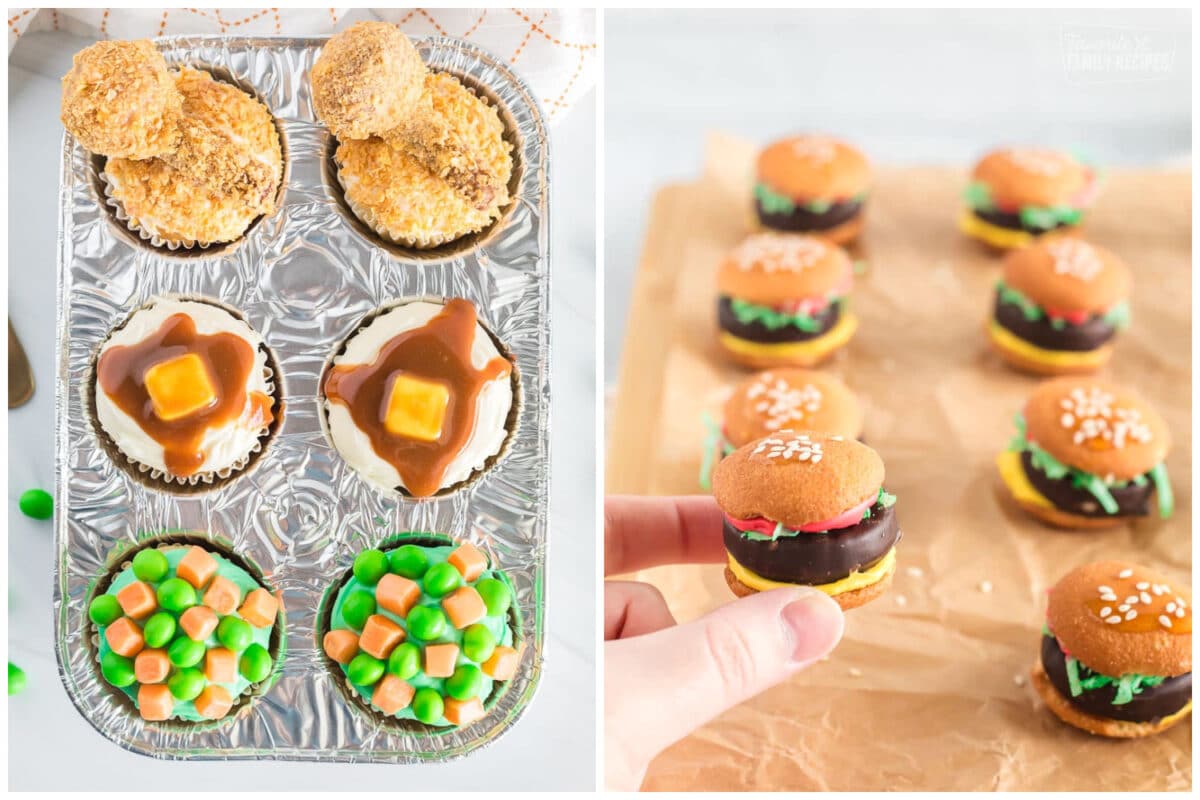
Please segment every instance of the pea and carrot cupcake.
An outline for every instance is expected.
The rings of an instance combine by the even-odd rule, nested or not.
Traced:
[[[113,459],[141,480],[171,491],[207,485],[227,478],[246,467],[276,429],[279,406],[269,354],[260,336],[246,323],[222,307],[198,300],[157,298],[135,312],[100,346],[90,392],[102,445]]]
[[[522,650],[514,628],[517,619],[511,582],[503,572],[493,567],[485,553],[471,543],[454,543],[445,537],[413,534],[393,540],[391,549],[364,550],[355,559],[351,576],[338,588],[323,638],[324,651],[342,673],[348,690],[377,715],[421,728],[466,727],[484,717],[516,673]]]
[[[144,721],[157,722],[172,720],[191,723],[222,719],[264,685],[274,672],[278,651],[277,617],[280,609],[278,599],[244,568],[226,556],[197,545],[164,545],[140,550],[112,577],[105,591],[92,599],[87,613],[94,628],[101,675],[105,681],[128,697]]]

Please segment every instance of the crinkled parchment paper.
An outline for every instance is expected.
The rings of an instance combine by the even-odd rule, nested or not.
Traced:
[[[654,790],[1189,790],[1191,783],[1191,732],[1188,723],[1145,741],[1107,741],[1067,728],[1042,707],[1026,677],[1038,651],[1046,588],[1073,566],[1104,557],[1130,559],[1158,567],[1177,580],[1189,581],[1191,517],[1190,172],[1113,172],[1086,226],[1088,238],[1124,256],[1134,273],[1133,324],[1120,338],[1106,377],[1137,386],[1165,415],[1175,442],[1168,463],[1177,497],[1176,515],[1094,534],[1053,531],[1021,515],[1001,494],[992,459],[1012,435],[1012,418],[1036,380],[1007,370],[989,351],[982,331],[1000,261],[960,235],[953,224],[966,170],[878,167],[866,235],[855,253],[869,264],[857,281],[852,302],[863,323],[849,347],[828,365],[861,397],[867,410],[865,440],[882,454],[904,534],[894,586],[883,598],[848,614],[845,639],[829,659],[720,717],[655,759],[644,784]],[[607,490],[611,493],[680,494],[696,492],[705,410],[718,416],[724,393],[744,372],[723,363],[714,343],[714,273],[720,258],[746,232],[753,145],[713,136],[700,181],[664,188],[655,200],[630,316],[610,439]],[[733,599],[716,565],[656,568],[635,576],[659,586],[679,621],[693,619]]]

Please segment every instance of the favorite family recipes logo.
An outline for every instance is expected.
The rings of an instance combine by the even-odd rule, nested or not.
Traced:
[[[1142,30],[1096,26],[1067,26],[1060,31],[1064,70],[1070,82],[1093,83],[1155,80],[1165,78],[1173,72],[1175,63],[1175,45],[1173,32],[1157,30]]]

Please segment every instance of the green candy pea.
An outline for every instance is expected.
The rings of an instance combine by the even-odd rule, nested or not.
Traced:
[[[20,693],[26,687],[27,679],[26,673],[19,667],[11,662],[8,662],[8,695],[14,695]]]
[[[353,574],[358,581],[369,586],[374,586],[388,571],[388,558],[381,550],[364,550],[355,558],[353,566]]]
[[[512,597],[511,590],[504,582],[491,578],[485,578],[480,580],[475,584],[475,588],[484,601],[489,616],[500,616],[507,612],[511,604]]]
[[[413,713],[418,720],[426,724],[435,724],[442,718],[444,710],[444,703],[442,697],[432,688],[427,687],[416,690],[412,702]]]
[[[168,612],[157,612],[148,619],[143,628],[143,635],[145,646],[153,648],[160,648],[168,644],[174,636],[176,631],[176,619]]]
[[[361,686],[372,686],[382,677],[386,667],[383,662],[366,653],[359,653],[351,661],[347,667],[347,675],[351,683]]]
[[[445,682],[446,693],[451,697],[460,701],[464,701],[476,696],[480,693],[482,687],[483,675],[480,669],[473,665],[459,665],[454,672]]]
[[[476,623],[467,627],[464,632],[462,648],[465,656],[476,663],[481,663],[490,658],[497,644],[496,638],[484,624]]]
[[[256,683],[268,677],[273,667],[273,662],[266,648],[259,644],[255,643],[246,648],[239,660],[239,671],[249,682]]]
[[[100,626],[110,625],[123,615],[123,611],[116,597],[106,594],[95,597],[89,606],[88,614],[93,623]]]
[[[444,612],[439,608],[418,605],[411,609],[406,618],[406,625],[408,633],[415,638],[425,641],[431,641],[437,639],[446,630],[448,623]]]
[[[19,508],[25,515],[34,519],[43,520],[50,519],[53,515],[53,497],[47,492],[40,489],[30,489],[21,494],[19,501]]]
[[[118,688],[123,688],[132,685],[136,679],[133,660],[113,652],[107,652],[101,659],[101,672],[105,679],[112,685]]]
[[[388,556],[390,571],[394,573],[413,580],[421,578],[425,573],[428,567],[428,558],[424,550],[416,545],[404,545],[391,551]]]
[[[244,650],[251,644],[253,637],[253,631],[250,624],[238,617],[226,616],[220,620],[216,632],[218,641],[225,647],[235,652],[240,652]]]
[[[205,676],[199,669],[191,668],[186,668],[180,670],[170,677],[168,681],[168,689],[175,698],[182,701],[190,701],[195,699],[204,689],[207,683]]]
[[[423,586],[426,593],[435,598],[439,598],[449,593],[461,585],[461,575],[454,566],[446,562],[442,562],[430,566],[423,576]]]
[[[344,620],[350,627],[360,632],[366,623],[367,619],[376,612],[376,601],[370,592],[362,591],[352,593],[343,603],[341,611]]]
[[[167,557],[157,550],[150,549],[137,552],[132,561],[132,568],[135,575],[139,580],[150,583],[158,583],[166,577],[169,570],[169,563]]]
[[[205,657],[206,649],[203,643],[194,641],[185,635],[181,635],[169,645],[167,652],[169,661],[175,666],[181,668],[193,667]]]
[[[168,611],[181,613],[197,604],[197,593],[190,583],[180,578],[176,577],[167,579],[160,584],[157,590],[157,599],[160,606]]]
[[[417,675],[420,670],[421,652],[418,646],[410,642],[404,642],[394,648],[388,659],[387,668],[388,672],[403,680],[407,680]]]

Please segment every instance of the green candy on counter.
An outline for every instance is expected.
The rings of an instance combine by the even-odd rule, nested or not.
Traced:
[[[131,564],[134,575],[140,580],[149,583],[157,583],[161,581],[167,576],[170,567],[167,557],[157,550],[149,549],[138,552],[134,557]]]
[[[353,574],[362,583],[369,586],[374,586],[388,572],[389,564],[387,556],[379,550],[365,550],[356,557],[353,564]]]
[[[106,594],[95,597],[89,606],[88,614],[91,621],[98,626],[108,626],[124,615],[116,596]]]
[[[196,590],[189,582],[177,577],[164,580],[157,589],[157,599],[160,606],[168,611],[180,613],[196,605],[198,601]]]
[[[411,609],[406,619],[406,626],[409,634],[414,637],[423,641],[434,641],[443,634],[447,628],[448,622],[444,612],[439,608],[418,605]]]
[[[182,634],[169,645],[167,652],[169,661],[175,666],[181,668],[193,667],[204,659],[206,651],[205,645]]]
[[[246,679],[253,683],[261,681],[268,677],[273,667],[273,662],[266,648],[259,644],[255,643],[246,648],[240,658],[238,666],[241,673]]]
[[[418,646],[410,642],[404,642],[394,648],[388,659],[387,671],[402,680],[408,680],[419,673],[421,661],[421,652]]]
[[[372,686],[382,677],[386,667],[383,662],[366,653],[359,653],[351,661],[347,667],[347,675],[352,683],[364,686]]]
[[[253,631],[249,623],[237,617],[228,616],[221,619],[216,630],[218,641],[225,647],[235,652],[240,652],[244,650],[251,644],[253,637]]]
[[[412,702],[412,707],[414,714],[418,720],[426,724],[435,724],[442,718],[444,710],[444,703],[442,698],[436,690],[427,687],[416,690]]]
[[[110,651],[101,658],[101,672],[105,679],[112,685],[118,688],[123,688],[132,685],[136,679],[133,660]]]
[[[53,497],[46,491],[39,489],[30,489],[21,494],[19,501],[19,508],[25,515],[34,519],[43,520],[50,519],[53,515]]]
[[[148,619],[143,628],[143,635],[145,646],[152,648],[160,648],[168,644],[174,636],[176,631],[176,620],[169,612],[157,612]]]
[[[394,573],[413,580],[421,578],[425,573],[428,567],[428,558],[423,549],[414,545],[404,545],[391,551],[388,556],[390,570]]]
[[[8,662],[8,694],[13,695],[23,691],[26,686],[27,680],[26,674],[22,669],[11,662]]]
[[[462,583],[461,575],[455,567],[447,562],[440,562],[429,567],[425,573],[422,582],[425,592],[432,597],[439,598],[457,589]]]
[[[342,613],[345,620],[356,632],[361,632],[368,618],[375,613],[377,605],[373,596],[368,592],[355,592],[346,599],[342,607]]]

